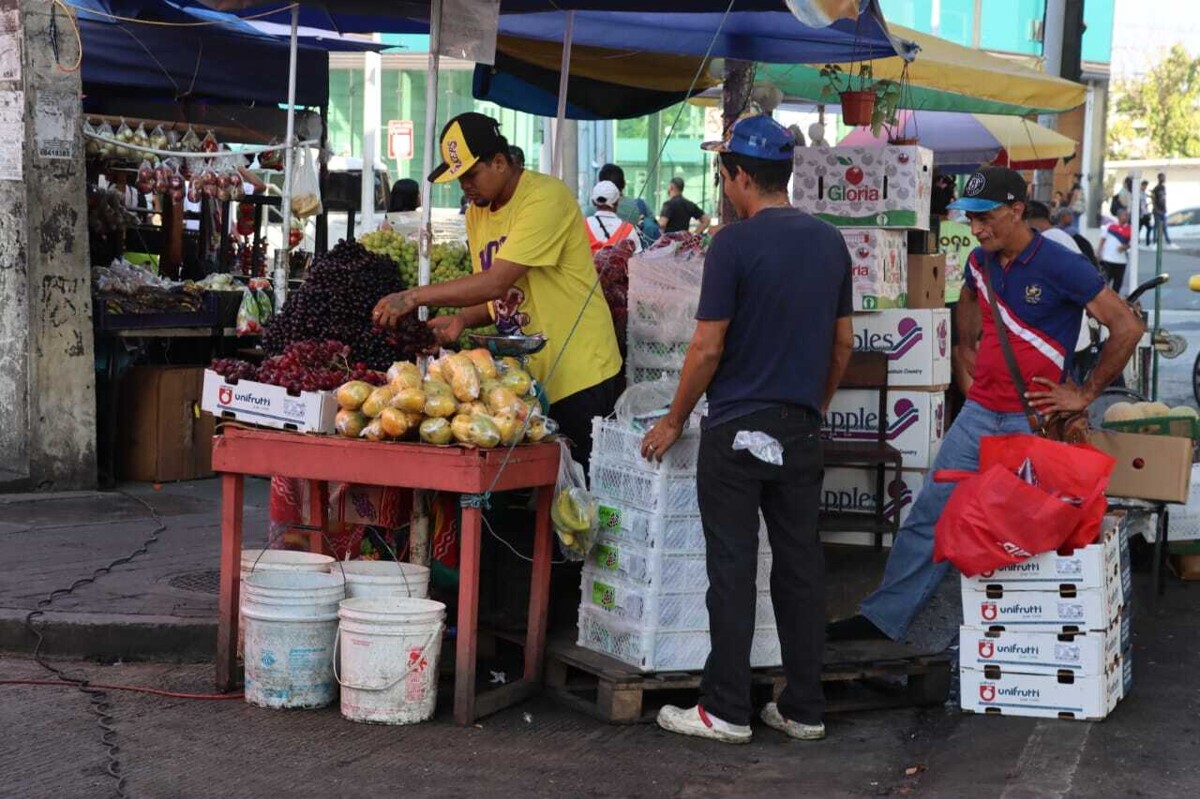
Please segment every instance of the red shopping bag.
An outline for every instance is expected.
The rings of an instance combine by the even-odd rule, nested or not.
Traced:
[[[968,576],[1017,563],[1039,553],[1089,544],[1095,542],[1106,506],[1104,494],[1115,460],[1091,448],[1072,446],[1027,435],[984,438],[981,444],[980,473],[938,471],[934,478],[940,482],[959,482],[935,527],[934,561],[949,561]]]
[[[1059,548],[1075,549],[1097,542],[1107,506],[1106,491],[1116,462],[1114,458],[1089,445],[1072,445],[1027,434],[985,437],[981,440],[979,461],[981,473],[996,464],[1016,472],[1026,461],[1030,462],[1041,487],[1054,491],[1065,497],[1081,498],[1083,513],[1076,527]]]

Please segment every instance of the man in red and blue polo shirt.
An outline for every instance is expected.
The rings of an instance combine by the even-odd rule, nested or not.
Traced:
[[[1022,219],[1027,201],[1026,181],[1016,172],[1003,168],[985,168],[969,177],[962,198],[948,207],[964,211],[980,244],[970,255],[956,316],[960,341],[953,353],[962,368],[954,371],[968,400],[946,435],[932,469],[977,471],[980,439],[985,436],[1030,432],[1021,400],[1005,359],[994,322],[988,291],[995,290],[999,311],[1028,391],[1028,401],[1040,414],[1083,410],[1117,376],[1132,355],[1143,330],[1142,324],[1086,258],[1031,230]],[[905,639],[911,624],[947,573],[949,564],[932,562],[934,527],[954,487],[927,479],[894,543],[880,587],[860,604],[860,615],[829,625],[829,639],[880,638]],[[1067,380],[1084,309],[1111,331],[1099,363],[1082,387]]]

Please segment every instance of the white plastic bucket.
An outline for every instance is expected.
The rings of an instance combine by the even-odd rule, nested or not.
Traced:
[[[375,598],[394,597],[427,598],[431,573],[428,567],[403,562],[357,560],[336,562],[329,566],[329,572],[336,574],[345,574],[347,598]]]
[[[420,598],[384,597],[347,599],[340,603],[339,653],[340,671],[334,673],[341,688],[341,715],[348,720],[384,724],[412,724],[432,718],[436,704],[438,668],[446,608],[442,603]]]
[[[335,699],[337,688],[331,663],[337,638],[338,604],[344,597],[344,584],[340,575],[300,572],[255,572],[246,579],[242,612],[245,622],[244,656],[246,701],[251,704],[276,708],[311,708],[327,706]]]
[[[251,549],[253,550],[242,550],[240,567],[241,597],[245,596],[245,580],[251,573],[266,572],[304,572],[323,573],[328,571],[329,565],[335,562],[334,558],[326,555],[304,551]],[[243,657],[244,639],[244,620],[239,607],[239,622],[237,651],[238,657]]]

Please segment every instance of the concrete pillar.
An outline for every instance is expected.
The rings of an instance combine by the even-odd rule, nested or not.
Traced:
[[[21,180],[0,180],[0,366],[0,487],[58,490],[90,488],[96,486],[96,422],[91,290],[81,117],[81,84],[79,72],[65,70],[78,62],[79,53],[66,12],[58,8],[55,33],[51,35],[51,5],[37,0],[19,0],[22,73],[17,80],[0,81],[0,106],[20,109],[24,136]],[[57,61],[49,42],[58,41]]]

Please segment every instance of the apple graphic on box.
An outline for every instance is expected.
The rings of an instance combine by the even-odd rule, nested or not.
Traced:
[[[853,185],[858,185],[863,180],[864,176],[863,170],[856,166],[851,166],[845,173],[845,177],[848,182]]]

